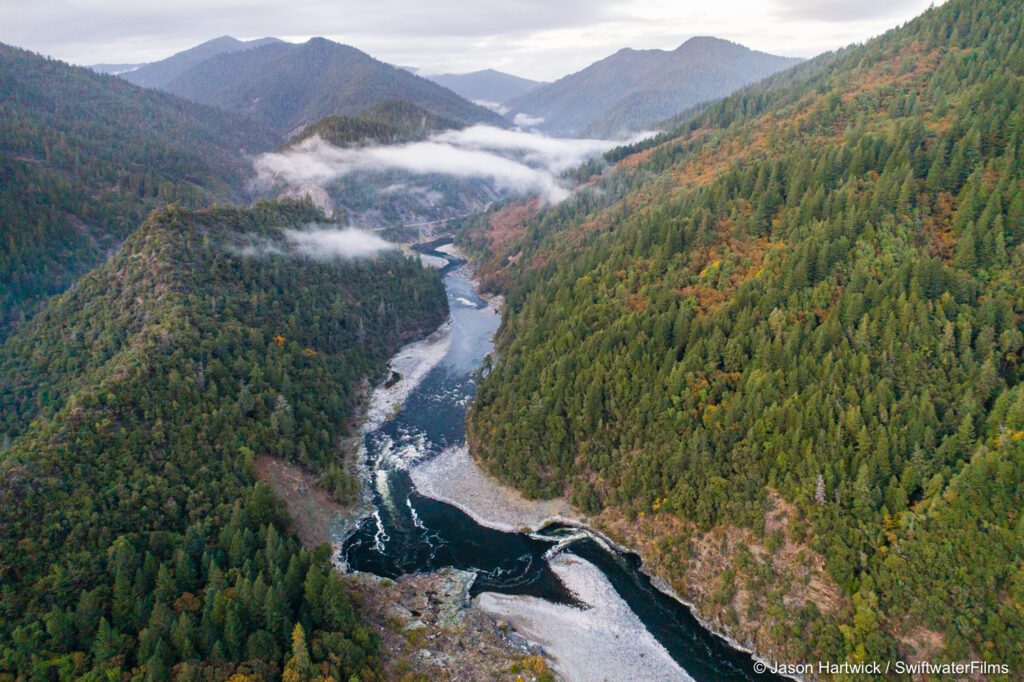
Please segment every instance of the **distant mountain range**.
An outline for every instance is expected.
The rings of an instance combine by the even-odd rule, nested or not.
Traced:
[[[108,63],[94,64],[88,67],[99,73],[117,75],[137,85],[154,88],[162,88],[175,78],[192,67],[216,55],[232,52],[238,52],[270,44],[284,42],[279,39],[271,37],[242,41],[230,36],[221,36],[175,54],[164,59],[149,63]]]
[[[492,69],[486,69],[469,73],[459,74],[443,74],[426,77],[471,101],[495,105],[500,105],[514,98],[522,96],[547,83],[519,77]]]
[[[161,61],[136,67],[129,64],[96,65],[93,69],[110,72],[139,85],[162,89],[187,99],[248,116],[273,129],[281,136],[293,135],[307,125],[329,116],[353,116],[382,101],[403,100],[422,108],[434,115],[462,123],[483,123],[505,126],[505,120],[494,112],[465,100],[453,91],[412,73],[377,60],[358,49],[322,38],[314,38],[302,44],[287,43],[272,37],[245,42],[226,36],[202,44]]]
[[[129,67],[109,70],[137,85],[154,88],[164,88],[183,73],[212,57],[223,54],[241,52],[272,44],[282,44],[281,40],[271,37],[242,41],[229,36],[222,36],[175,54],[170,57],[153,63],[138,65],[134,68],[130,65],[108,65],[115,67]]]
[[[551,135],[616,138],[651,127],[696,104],[718,98],[800,61],[759,52],[724,40],[707,37],[691,38],[673,51],[625,49],[550,84],[490,69],[461,74],[418,75],[418,69],[388,65],[353,47],[317,37],[299,45],[271,38],[244,41],[225,35],[150,64],[97,64],[93,70],[113,74],[138,85],[166,90],[181,97],[249,116],[287,138],[327,116],[355,117],[379,102],[401,100],[421,108],[433,115],[461,124],[484,123],[506,127],[508,121],[537,120],[536,128]]]
[[[555,135],[613,137],[644,129],[690,106],[724,96],[739,88],[798,63],[798,59],[774,56],[717,38],[696,36],[672,51],[624,49],[583,69],[507,102],[510,116],[523,114],[544,119],[537,128]]]

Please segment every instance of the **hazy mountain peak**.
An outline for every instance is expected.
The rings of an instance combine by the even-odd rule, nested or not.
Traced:
[[[561,135],[595,135],[605,137],[617,137],[644,129],[690,106],[726,95],[739,88],[795,64],[800,61],[755,51],[733,42],[710,36],[694,36],[671,51],[625,48],[579,71],[508,102],[512,114],[523,114],[543,118],[542,130]]]
[[[683,42],[675,49],[679,49],[685,46],[698,47],[696,46],[719,45],[731,45],[743,47],[737,43],[725,39],[707,35],[698,35],[691,37]]]
[[[249,49],[223,52],[201,62],[180,74],[165,86],[168,91],[193,100],[252,116],[275,128],[281,135],[289,135],[314,122],[329,116],[353,116],[384,100],[405,100],[435,115],[465,123],[485,122],[503,126],[504,120],[496,114],[469,102],[433,82],[378,60],[356,48],[321,37],[314,37],[302,44],[280,43]]]
[[[484,102],[499,104],[532,91],[544,83],[509,74],[492,68],[477,71],[457,74],[450,73],[428,76],[429,79],[448,88],[465,98],[475,102]]]
[[[200,44],[200,46],[209,45],[213,46],[218,45],[223,45],[240,44],[241,41],[229,35],[223,35]]]
[[[247,41],[243,41],[229,35],[224,35],[204,42],[159,61],[141,65],[130,70],[125,70],[118,75],[139,86],[164,89],[173,80],[185,71],[206,60],[221,54],[250,50],[272,44],[284,44],[281,40],[271,37],[265,37]]]

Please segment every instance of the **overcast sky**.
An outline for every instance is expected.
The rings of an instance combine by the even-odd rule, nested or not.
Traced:
[[[152,62],[214,37],[226,34],[245,39],[270,35],[297,42],[318,35],[355,46],[386,62],[425,69],[429,73],[468,71],[491,67],[532,78],[552,80],[577,70],[623,47],[672,49],[693,35],[714,35],[774,54],[805,57],[866,39],[902,23],[926,9],[931,0],[496,0],[161,0],[0,0],[0,41],[80,64]]]

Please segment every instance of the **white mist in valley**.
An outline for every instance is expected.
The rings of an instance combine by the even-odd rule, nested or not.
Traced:
[[[559,176],[567,170],[624,143],[620,141],[552,138],[533,131],[507,130],[477,124],[461,130],[451,130],[436,134],[425,140],[402,144],[343,148],[335,146],[315,135],[283,151],[264,154],[255,160],[256,186],[264,191],[283,185],[293,193],[321,190],[332,182],[346,175],[362,171],[402,171],[417,175],[439,174],[459,178],[480,178],[490,181],[497,190],[517,194],[538,195],[547,203],[558,203],[569,196],[571,189]]]
[[[355,228],[317,228],[301,230],[288,229],[283,232],[286,240],[291,243],[299,254],[316,259],[353,259],[373,257],[385,251],[394,250],[396,246],[375,234]]]
[[[236,235],[236,241],[227,247],[231,252],[241,256],[261,258],[299,256],[316,260],[351,260],[371,258],[399,247],[375,233],[352,227],[344,227],[334,224],[312,223],[298,228],[286,228],[281,231],[281,239],[255,238]]]
[[[545,119],[544,117],[531,115],[526,113],[520,112],[514,116],[513,121],[516,126],[527,128],[533,128],[539,126],[544,123]]]

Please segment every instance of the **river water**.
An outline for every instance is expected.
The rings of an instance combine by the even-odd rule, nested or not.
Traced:
[[[492,349],[492,338],[501,318],[478,296],[466,270],[458,260],[432,249],[424,252],[450,260],[444,274],[450,308],[450,342],[440,360],[408,395],[399,410],[365,435],[366,470],[371,479],[373,511],[344,542],[340,555],[350,568],[392,578],[407,574],[452,567],[476,573],[471,594],[527,595],[580,610],[581,619],[588,618],[587,606],[557,576],[550,563],[556,554],[571,555],[597,567],[646,630],[680,668],[678,679],[713,680],[767,680],[779,678],[755,672],[753,658],[704,628],[685,605],[658,590],[641,570],[639,556],[614,550],[595,535],[555,524],[533,534],[503,532],[477,524],[473,518],[454,506],[422,496],[415,489],[408,468],[464,442],[466,408],[475,391],[475,372]],[[609,674],[609,679],[639,679],[621,672]]]

